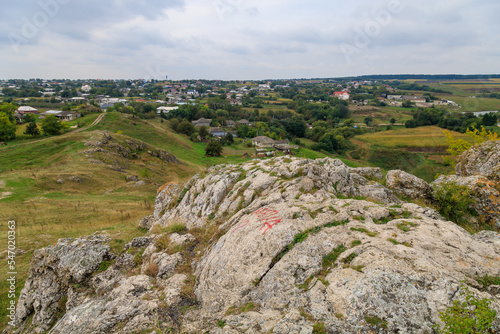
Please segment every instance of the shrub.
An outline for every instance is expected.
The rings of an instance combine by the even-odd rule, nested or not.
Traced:
[[[223,151],[223,147],[221,143],[219,141],[213,140],[207,144],[207,145],[205,149],[206,156],[219,156],[221,155]]]
[[[459,294],[464,297],[459,300],[455,300],[451,306],[445,311],[440,313],[440,318],[445,324],[442,330],[439,324],[434,327],[438,333],[452,334],[485,333],[493,333],[490,330],[492,324],[496,317],[497,311],[490,308],[490,301],[486,298],[482,299],[478,299],[465,285],[461,285]]]
[[[457,223],[464,223],[464,218],[468,215],[477,215],[477,212],[472,207],[475,203],[471,189],[464,185],[464,187],[453,182],[445,182],[434,187],[434,196],[436,200],[436,205],[439,212],[448,219]]]

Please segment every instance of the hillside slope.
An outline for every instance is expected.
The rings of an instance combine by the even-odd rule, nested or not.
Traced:
[[[327,158],[315,160],[281,157],[270,160],[212,167],[207,174],[197,175],[184,185],[166,184],[159,189],[153,214],[140,222],[142,226],[150,229],[151,234],[132,240],[117,254],[108,247],[109,236],[103,235],[77,239],[62,239],[56,244],[37,251],[33,259],[30,276],[21,295],[17,312],[18,332],[83,333],[177,332],[200,333],[312,333],[320,329],[326,332],[353,333],[357,332],[398,333],[432,332],[434,325],[440,323],[439,313],[461,297],[461,282],[465,282],[477,297],[490,299],[492,309],[500,310],[500,289],[483,283],[483,277],[500,278],[500,237],[497,232],[485,231],[472,235],[452,222],[445,220],[434,210],[402,201],[378,182],[382,176],[378,168],[349,168],[339,160]],[[492,330],[500,331],[500,318],[497,313]],[[41,286],[51,286],[50,294],[45,291]]]

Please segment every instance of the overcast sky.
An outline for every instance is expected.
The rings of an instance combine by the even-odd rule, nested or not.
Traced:
[[[164,79],[166,74],[171,79],[261,79],[333,77],[372,74],[500,74],[500,0],[355,0],[351,1],[323,0],[146,0],[2,0],[0,16],[0,78],[39,78]]]

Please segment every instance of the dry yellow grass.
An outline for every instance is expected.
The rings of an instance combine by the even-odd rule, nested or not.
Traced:
[[[448,146],[442,129],[434,126],[429,126],[410,129],[399,129],[374,133],[369,133],[355,137],[356,139],[378,145],[395,148],[443,148]],[[456,139],[461,138],[467,141],[474,141],[469,136],[456,132],[452,132]]]

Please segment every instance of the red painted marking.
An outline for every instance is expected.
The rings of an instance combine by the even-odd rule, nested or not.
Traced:
[[[281,219],[274,219],[276,220],[266,221],[264,224],[259,230],[262,230],[262,228],[266,227],[266,228],[263,232],[264,235],[268,230],[272,229],[272,227],[280,223],[281,221]],[[272,223],[274,224],[269,224]]]
[[[273,210],[263,207],[254,212],[253,213],[251,218],[248,219],[240,225],[233,230],[232,233],[236,232],[238,230],[243,228],[249,224],[252,217],[257,217],[255,218],[260,222],[264,224],[258,230],[261,231],[265,228],[262,234],[265,234],[268,230],[272,229],[275,225],[279,224],[281,221],[278,210]]]
[[[237,230],[246,226],[250,221],[250,219],[247,219],[244,223],[239,226],[234,230],[233,231],[231,234],[232,234],[237,231]]]

